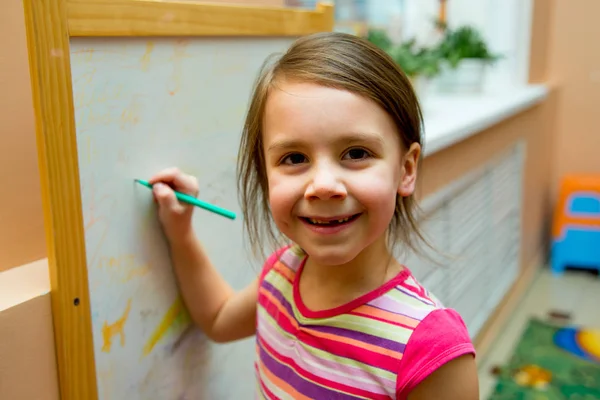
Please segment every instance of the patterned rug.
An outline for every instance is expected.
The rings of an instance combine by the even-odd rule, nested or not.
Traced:
[[[600,399],[600,329],[589,329],[581,327],[560,325],[532,318],[525,330],[508,364],[497,371],[498,379],[495,391],[487,400],[585,400]]]

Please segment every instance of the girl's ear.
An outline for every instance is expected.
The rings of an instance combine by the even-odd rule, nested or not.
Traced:
[[[415,189],[417,174],[418,162],[420,158],[421,150],[421,146],[417,143],[413,143],[404,156],[401,171],[401,175],[398,190],[398,194],[403,197],[407,197],[413,194]]]

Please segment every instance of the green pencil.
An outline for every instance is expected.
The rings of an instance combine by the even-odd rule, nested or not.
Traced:
[[[233,220],[236,218],[236,214],[230,211],[200,200],[194,197],[180,192],[174,191],[177,199],[185,203],[193,205],[207,210]],[[147,181],[139,179],[135,179],[136,182],[146,187],[151,189],[153,185]]]

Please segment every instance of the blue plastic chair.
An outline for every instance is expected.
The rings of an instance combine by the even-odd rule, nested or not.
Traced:
[[[561,227],[561,235],[553,240],[551,251],[551,269],[554,275],[561,275],[567,267],[582,269],[597,270],[600,274],[600,194],[593,192],[576,192],[569,196],[564,212],[568,215],[570,223]],[[576,224],[577,218],[587,223]],[[598,220],[597,226],[588,222]]]

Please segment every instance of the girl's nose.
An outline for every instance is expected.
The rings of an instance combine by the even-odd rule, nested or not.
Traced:
[[[337,199],[343,199],[347,196],[347,192],[345,186],[341,181],[333,169],[329,167],[321,166],[323,167],[315,167],[314,175],[305,192],[305,198],[311,200],[318,199],[322,200]]]

